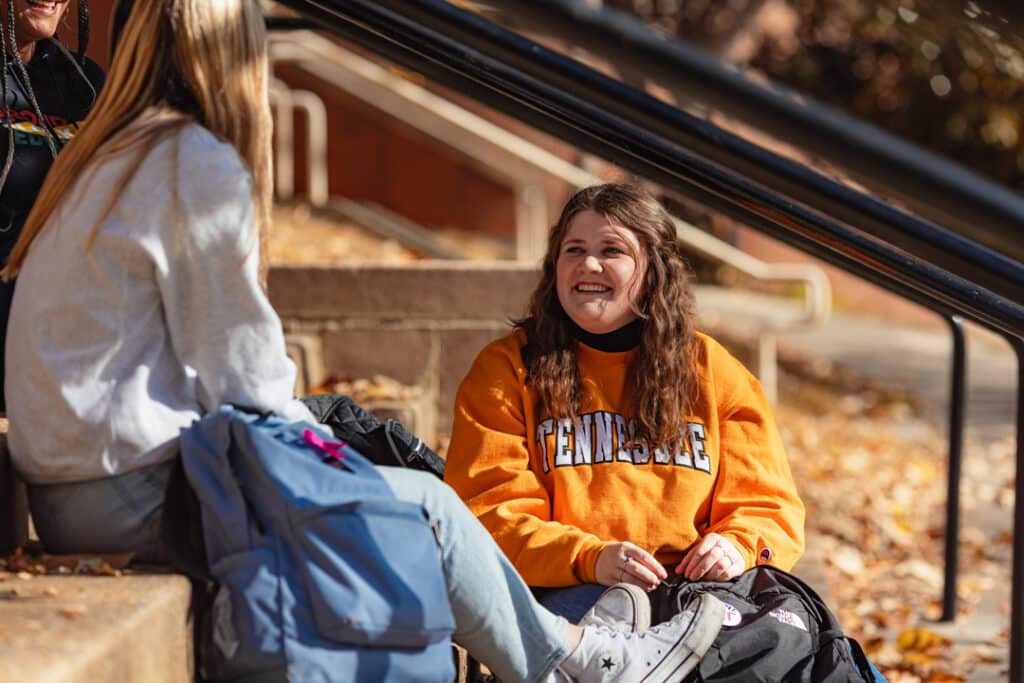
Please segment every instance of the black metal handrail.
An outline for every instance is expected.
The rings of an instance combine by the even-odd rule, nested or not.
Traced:
[[[941,312],[956,314],[1013,335],[1024,328],[1024,277],[1017,263],[981,245],[838,184],[794,162],[786,161],[792,175],[806,177],[809,185],[822,185],[847,196],[858,223],[842,222],[821,208],[837,202],[806,187],[801,201],[776,188],[754,181],[728,164],[736,156],[728,150],[743,150],[745,171],[758,159],[778,159],[775,155],[608,78],[580,64],[438,0],[282,0],[337,33],[385,57],[644,176],[882,286],[898,287],[896,292],[918,300],[915,291],[936,302]],[[720,142],[720,154],[711,162],[707,153],[699,155],[678,143],[685,129]],[[469,35],[494,40],[500,59],[463,41]],[[673,123],[674,137],[656,134],[653,113],[663,118],[660,130]],[[441,31],[454,16],[462,23],[455,39]],[[962,262],[965,275],[934,263]],[[597,90],[606,92],[598,103],[584,97]],[[880,224],[876,235],[862,229],[866,223]],[[897,249],[887,238],[895,235],[904,241]],[[894,223],[882,222],[871,216],[878,211]],[[583,83],[591,83],[582,95]]]
[[[1024,291],[1024,265],[962,235],[897,209],[739,138],[478,17],[439,0],[279,0],[335,33],[404,66],[652,180],[947,317],[961,317],[1002,333],[1013,344],[1024,367]],[[1024,442],[1024,397],[1018,399],[1018,436],[1011,634],[1011,680],[1024,682]],[[951,416],[950,492],[958,481],[962,412]],[[955,570],[955,532],[947,540],[947,569]],[[953,384],[963,386],[963,363],[954,366]],[[975,194],[965,193],[958,200],[967,204]],[[950,506],[953,515],[959,510],[951,495]],[[1020,206],[1011,202],[1007,209],[1013,214]],[[955,531],[959,519],[954,515],[950,528]],[[947,573],[947,600],[952,591]],[[523,6],[544,3],[521,0]],[[943,201],[958,201],[954,193]]]
[[[851,174],[858,183],[907,206],[917,213],[1024,261],[1024,242],[1007,240],[1007,226],[1024,226],[1024,205],[1014,192],[861,120],[857,120],[791,92],[782,86],[752,81],[741,72],[687,43],[656,33],[636,17],[580,0],[488,0],[478,3],[503,22],[510,21],[532,32],[550,33],[566,43],[588,49],[627,73],[634,72],[670,91],[685,93],[687,103],[719,111],[729,118],[770,133],[774,138]],[[769,166],[764,171],[777,172]]]
[[[553,51],[537,50],[537,44],[442,2],[405,2],[399,0],[383,3],[395,11],[393,15],[413,24],[433,26],[444,23],[446,38],[490,57],[496,62],[559,89],[565,89],[597,106],[709,160],[734,170],[753,183],[765,185],[795,201],[806,203],[834,218],[855,226],[868,237],[875,237],[991,289],[1000,289],[994,282],[999,278],[1011,287],[1005,294],[1012,301],[1024,301],[1024,284],[1011,259],[938,226],[817,173],[808,173],[807,167],[763,149],[685,112],[607,77]],[[967,203],[977,224],[986,224],[998,219],[1013,226],[1012,217],[1005,217],[1008,201],[995,206],[1004,210],[993,216],[994,208],[984,212],[988,204],[975,204],[973,195]],[[521,8],[563,4],[521,0],[515,4]],[[940,203],[939,196],[950,193],[928,192],[925,199]],[[613,46],[623,36],[616,34],[606,36]],[[886,164],[875,164],[876,173],[885,174]],[[662,59],[651,59],[643,62],[657,68]],[[977,178],[975,185],[996,187]],[[656,45],[673,45],[666,40],[657,40]],[[1024,226],[1024,208],[1017,217]],[[951,259],[944,257],[951,252],[958,255]],[[921,184],[922,195],[929,188]]]

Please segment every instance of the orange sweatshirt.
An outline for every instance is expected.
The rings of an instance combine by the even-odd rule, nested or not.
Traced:
[[[630,541],[651,552],[671,570],[689,547],[709,532],[719,533],[734,543],[749,567],[764,561],[789,570],[803,552],[804,507],[797,493],[769,405],[757,380],[717,342],[704,335],[697,335],[700,388],[695,411],[685,418],[689,435],[684,451],[671,453],[647,443],[633,444],[635,406],[626,384],[626,370],[635,352],[609,353],[578,344],[578,358],[585,396],[576,421],[536,413],[536,394],[526,386],[520,351],[526,336],[518,331],[483,348],[458,390],[445,478],[489,531],[529,585],[552,587],[595,582],[596,556],[611,541]]]

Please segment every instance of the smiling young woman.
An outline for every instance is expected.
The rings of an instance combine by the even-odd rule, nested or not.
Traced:
[[[593,334],[603,334],[620,328],[642,315],[639,304],[644,295],[643,284],[638,276],[646,270],[646,259],[634,233],[593,210],[583,210],[569,222],[556,263],[557,294],[564,311],[576,324]]]
[[[59,151],[75,134],[94,103],[104,80],[103,71],[84,54],[89,39],[88,0],[78,0],[78,46],[74,54],[57,39],[57,31],[67,23],[69,0],[8,0],[0,3],[0,40],[3,63],[0,91],[7,105],[0,110],[6,134],[0,134],[0,254],[0,266],[7,261],[46,176]],[[4,346],[14,282],[0,282],[0,383],[6,374]],[[0,392],[0,412],[7,408]]]
[[[671,218],[652,195],[635,186],[614,184],[586,188],[571,198],[551,232],[541,275],[526,316],[512,333],[481,351],[458,391],[445,477],[493,536],[546,606],[573,621],[582,617],[606,586],[621,582],[649,592],[672,571],[690,579],[728,580],[760,562],[790,569],[802,552],[804,513],[767,400],[756,379],[716,341],[694,330],[695,306],[689,273]],[[632,598],[622,603],[638,609]]]

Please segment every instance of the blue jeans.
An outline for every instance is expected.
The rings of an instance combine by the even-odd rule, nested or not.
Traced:
[[[581,584],[574,586],[559,588],[547,588],[533,587],[532,590],[535,597],[546,609],[574,624],[578,623],[583,616],[597,601],[607,587],[599,584]]]
[[[542,681],[570,652],[565,636],[567,622],[539,605],[518,573],[495,543],[492,537],[451,488],[430,475],[401,468],[381,467],[378,469],[399,499],[422,504],[431,521],[440,525],[439,541],[442,549],[442,562],[448,582],[448,593],[456,623],[455,641],[486,665],[501,681]]]
[[[176,463],[172,460],[112,477],[82,482],[28,486],[28,496],[33,523],[48,552],[60,554],[71,553],[135,553],[135,560],[144,563],[165,563],[167,559],[162,542],[161,532],[162,510],[169,480]]]
[[[552,671],[571,651],[565,637],[566,620],[541,607],[488,533],[448,485],[427,474],[401,468],[381,467],[380,472],[399,499],[421,504],[437,531],[450,602],[457,626],[453,639],[492,670],[502,681],[545,682]],[[115,477],[85,482],[29,486],[30,505],[38,534],[50,553],[136,552],[138,559],[150,562],[164,561],[160,532],[164,497],[173,462],[140,469]]]

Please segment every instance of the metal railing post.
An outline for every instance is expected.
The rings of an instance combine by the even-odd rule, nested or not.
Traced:
[[[955,619],[957,603],[958,551],[960,521],[960,487],[966,392],[966,345],[962,319],[957,316],[948,316],[944,318],[951,329],[952,345],[951,385],[948,430],[949,437],[946,518],[944,584],[941,621],[951,621]]]
[[[1010,657],[1009,680],[1013,683],[1024,683],[1024,339],[1007,337],[1016,354],[1018,369],[1017,403],[1016,408],[1016,455],[1012,574],[1010,626],[1010,640],[1009,645]]]

